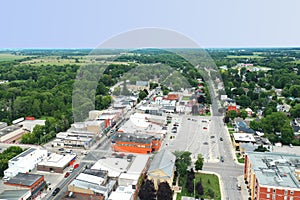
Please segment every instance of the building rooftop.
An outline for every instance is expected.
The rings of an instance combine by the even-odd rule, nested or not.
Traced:
[[[111,190],[116,183],[116,180],[110,180],[107,185],[103,186],[98,184],[85,181],[76,179],[75,179],[69,184],[72,186],[78,187],[79,188],[88,189],[101,194],[106,193]]]
[[[151,163],[148,171],[150,175],[153,171],[158,170],[160,170],[164,172],[168,177],[172,177],[173,170],[175,166],[175,163],[176,157],[174,154],[169,151],[165,149],[159,151],[154,157]]]
[[[19,128],[21,127],[14,125],[10,125],[12,126],[7,126],[1,129],[0,132],[0,136],[3,136],[15,131],[22,128]]]
[[[18,161],[21,157],[25,157],[33,152],[37,150],[38,149],[33,148],[29,148],[29,149],[23,152],[17,156],[11,159],[11,161]]]
[[[38,165],[42,165],[52,167],[62,167],[66,166],[69,162],[76,158],[76,154],[68,154],[62,155],[54,153],[51,154],[51,155],[42,161],[43,162],[38,163]]]
[[[126,142],[134,142],[144,144],[151,144],[153,139],[156,137],[150,135],[144,134],[138,134],[122,133],[116,133],[115,137],[112,139],[117,142],[117,141]]]
[[[165,117],[152,115],[146,114],[135,113],[135,114],[130,116],[129,120],[124,123],[119,129],[120,130],[124,131],[122,132],[133,133],[138,133],[157,134],[162,134],[162,125],[163,125],[165,121]]]
[[[249,159],[252,164],[252,169],[256,176],[258,180],[259,184],[269,186],[283,187],[294,188],[300,188],[300,184],[294,174],[295,170],[300,170],[300,156],[289,154],[272,153],[266,152],[262,153],[258,152],[248,152],[247,154]]]
[[[10,184],[26,186],[31,186],[42,177],[44,176],[42,175],[35,174],[23,173],[19,173],[14,177],[11,178],[5,183]]]
[[[29,189],[27,190],[5,190],[1,193],[0,194],[0,199],[3,200],[15,200],[23,198],[24,195],[29,194],[30,194],[30,190]]]
[[[243,133],[233,133],[234,139],[235,141],[246,142],[256,142],[255,138],[254,138],[253,134]]]

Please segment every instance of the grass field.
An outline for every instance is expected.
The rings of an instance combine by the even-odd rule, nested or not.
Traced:
[[[227,58],[234,58],[239,59],[237,58],[241,59],[254,58],[263,58],[263,56],[257,55],[240,55],[242,56],[236,55],[228,55]]]
[[[201,180],[204,191],[204,195],[201,197],[205,198],[219,200],[221,200],[221,195],[220,191],[219,180],[217,176],[212,174],[196,173],[195,174],[196,183],[200,181]],[[186,187],[185,189],[186,181],[186,176],[180,178],[179,184],[182,188],[181,194],[180,192],[179,194],[178,192],[176,200],[181,200],[181,197],[184,196],[194,197],[194,194],[190,194],[188,193]],[[209,190],[213,190],[214,194],[214,197],[210,197],[208,192]]]
[[[2,54],[0,52],[0,61],[11,61],[18,60],[24,58],[29,56],[24,56],[9,54],[8,53]]]

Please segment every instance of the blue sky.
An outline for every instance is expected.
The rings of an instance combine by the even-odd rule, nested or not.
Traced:
[[[149,1],[137,0],[88,0],[84,1],[70,0],[0,0],[0,48],[92,48],[117,34],[138,28],[149,27],[156,27],[170,29],[181,33],[191,38],[204,48],[215,47],[267,47],[300,46],[300,28],[299,24],[300,14],[298,10],[300,6],[300,0],[188,0],[184,1],[170,0],[153,0]]]

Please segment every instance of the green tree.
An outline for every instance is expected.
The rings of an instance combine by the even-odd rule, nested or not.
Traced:
[[[198,154],[197,161],[195,163],[195,168],[198,172],[198,170],[202,170],[204,162],[204,159],[202,155],[200,154]]]
[[[235,110],[232,110],[228,111],[226,115],[232,120],[234,120],[234,117],[235,119],[238,115],[236,111]]]
[[[188,166],[192,165],[191,164],[191,156],[190,158],[191,152],[185,151],[175,151],[174,155],[176,156],[176,160],[175,164],[177,172],[181,175],[185,175],[187,172]]]
[[[239,114],[240,117],[244,119],[247,118],[248,114],[246,110],[244,109],[242,109]]]

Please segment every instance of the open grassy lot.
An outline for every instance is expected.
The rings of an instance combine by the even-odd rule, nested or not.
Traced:
[[[221,195],[220,191],[219,180],[217,176],[212,174],[196,173],[195,174],[195,183],[199,182],[201,180],[204,191],[204,195],[202,197],[206,199],[210,199],[221,200]],[[194,197],[194,193],[191,194],[187,192],[187,189],[185,188],[186,182],[186,176],[184,177],[180,177],[179,184],[182,188],[182,189],[181,193],[178,193],[177,196],[177,200],[181,200],[181,197],[184,196]],[[212,191],[213,191],[213,197],[212,197],[208,194],[210,193],[209,190]]]
[[[259,55],[255,54],[257,55],[239,55],[241,56],[237,55],[228,55],[227,58],[232,58],[239,59],[240,57],[240,59],[255,58],[262,58],[264,57]]]
[[[11,54],[7,53],[0,53],[0,61],[12,61],[22,59],[26,57],[27,57],[29,56],[24,56]]]

